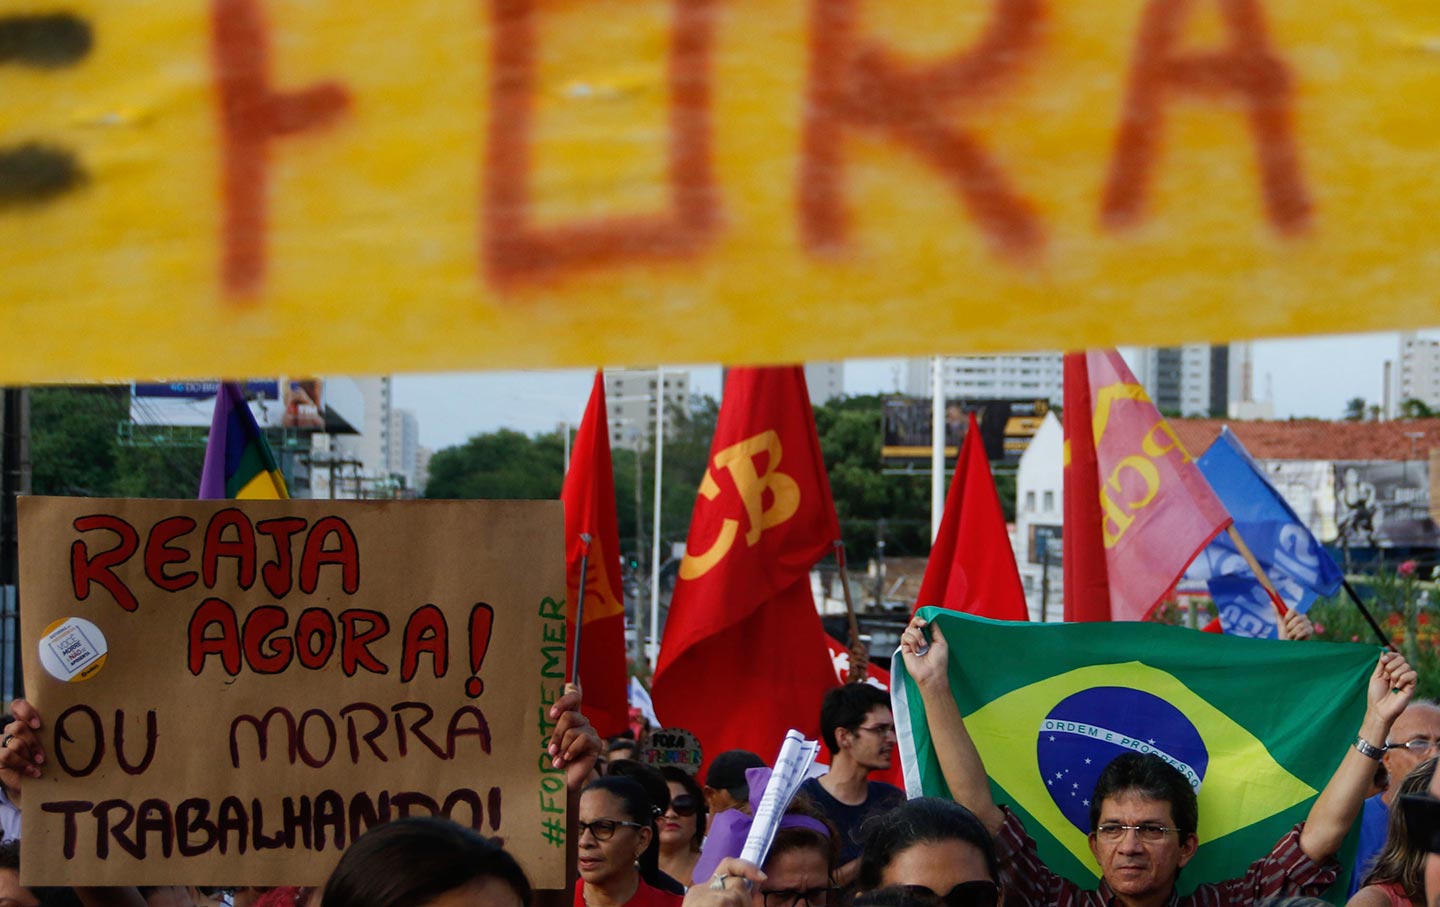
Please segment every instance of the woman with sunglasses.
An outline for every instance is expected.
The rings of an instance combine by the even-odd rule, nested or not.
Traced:
[[[606,776],[591,782],[582,791],[578,808],[577,835],[579,881],[576,885],[573,907],[678,907],[682,897],[647,884],[643,874],[654,878],[658,874],[657,811],[643,786],[634,777]]]
[[[856,881],[857,892],[863,893],[900,885],[914,898],[937,907],[1001,907],[1002,893],[998,883],[998,867],[993,840],[981,821],[967,809],[951,801],[934,798],[916,798],[870,820],[865,827],[865,839]]]
[[[693,872],[699,857],[705,834],[707,811],[701,788],[692,775],[677,766],[667,766],[659,769],[668,785],[670,796],[669,806],[660,817],[659,838],[659,865],[661,870],[687,887],[692,884]]]

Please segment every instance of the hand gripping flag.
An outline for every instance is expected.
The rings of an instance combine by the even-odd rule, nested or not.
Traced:
[[[1028,609],[1000,503],[979,432],[976,416],[971,412],[939,530],[932,548],[917,599],[917,607],[936,606],[999,619],[1028,620]]]
[[[707,757],[735,747],[750,750],[769,760],[790,727],[812,738],[818,734],[820,699],[836,681],[808,579],[811,566],[831,552],[840,533],[801,368],[730,369],[707,470],[702,480],[664,633],[652,689],[655,708],[668,722],[696,733]]]
[[[579,427],[561,495],[564,504],[567,571],[567,639],[574,640],[582,555],[586,555],[584,610],[580,639],[579,676],[585,702],[585,713],[602,737],[618,735],[629,726],[623,593],[618,569],[620,555],[616,504],[603,376],[597,371],[588,405]]]
[[[1143,622],[1039,624],[993,621],[928,607],[919,613],[940,626],[950,646],[950,686],[985,765],[996,802],[1016,810],[1039,845],[1041,856],[1054,871],[1090,888],[1100,876],[1087,845],[1089,800],[1100,772],[1115,757],[1126,752],[1156,753],[1181,771],[1198,790],[1200,847],[1178,880],[1182,895],[1199,883],[1236,877],[1304,816],[1342,758],[1364,714],[1367,682],[1380,650],[1357,644],[1275,642],[1199,633],[1182,628]],[[898,657],[892,667],[892,694],[909,795],[947,796],[917,689]]]
[[[1064,585],[1066,621],[1141,620],[1159,602],[1201,550],[1229,523],[1229,517],[1192,459],[1117,352],[1110,350],[1065,355]]]
[[[1341,570],[1268,481],[1235,435],[1226,427],[1196,463],[1231,516],[1236,529],[1288,607],[1304,613],[1318,597],[1336,594],[1344,578]],[[1186,572],[1189,578],[1206,581],[1218,609],[1220,623],[1225,633],[1244,636],[1274,638],[1278,636],[1277,614],[1268,594],[1228,535],[1221,534],[1211,542]]]
[[[217,394],[210,432],[207,443],[198,498],[204,500],[233,499],[289,499],[288,490],[273,453],[258,425],[237,383],[221,382]]]

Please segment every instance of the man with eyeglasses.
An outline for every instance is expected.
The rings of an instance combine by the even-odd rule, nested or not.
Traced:
[[[1394,794],[1401,780],[1421,762],[1440,754],[1440,705],[1430,700],[1413,700],[1396,720],[1385,743],[1381,761],[1391,783],[1386,789],[1365,801],[1361,815],[1357,847],[1348,896],[1354,895],[1374,859],[1384,847]]]
[[[1126,753],[1105,767],[1090,798],[1090,848],[1102,871],[1099,890],[1086,890],[1046,868],[1018,816],[994,803],[986,770],[948,686],[948,645],[941,630],[916,617],[901,637],[905,668],[920,691],[941,771],[956,801],[973,811],[996,839],[1002,887],[1010,901],[1036,907],[1248,907],[1271,897],[1320,896],[1338,877],[1337,851],[1359,812],[1385,742],[1414,691],[1417,674],[1398,653],[1383,653],[1368,681],[1366,713],[1357,736],[1306,817],[1239,878],[1201,885],[1183,898],[1175,890],[1176,879],[1199,847],[1197,796],[1186,777],[1156,754]]]
[[[831,758],[829,773],[808,780],[800,787],[838,829],[840,847],[839,866],[835,873],[835,883],[841,887],[848,886],[854,878],[860,862],[861,844],[860,827],[869,817],[890,810],[906,801],[904,792],[890,784],[868,780],[869,773],[889,769],[896,740],[894,720],[886,691],[865,683],[851,683],[829,690],[821,704],[821,733]]]

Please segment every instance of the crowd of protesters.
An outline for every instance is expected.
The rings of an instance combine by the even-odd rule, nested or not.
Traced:
[[[1440,866],[1428,852],[1440,843],[1440,801],[1429,799],[1440,745],[1440,705],[1412,700],[1417,675],[1399,654],[1384,653],[1367,682],[1365,718],[1335,771],[1307,816],[1236,879],[1204,883],[1180,897],[1175,882],[1199,846],[1196,794],[1186,777],[1158,755],[1119,755],[1101,773],[1090,801],[1089,845],[1102,873],[1098,889],[1087,890],[1047,868],[1018,815],[994,800],[987,773],[949,688],[945,635],[917,617],[901,637],[901,657],[920,694],[942,774],[954,800],[907,796],[870,775],[891,768],[897,729],[887,693],[867,684],[847,684],[828,693],[819,716],[829,772],[806,781],[782,818],[762,866],[738,859],[770,770],[758,754],[735,750],[713,756],[702,780],[681,768],[643,765],[633,738],[603,742],[583,715],[579,692],[572,689],[553,706],[549,759],[567,775],[578,877],[565,892],[535,891],[518,863],[501,844],[442,818],[405,818],[377,825],[354,841],[322,888],[23,888],[19,883],[22,789],[46,770],[42,716],[24,700],[15,702],[0,745],[0,907],[541,907],[711,907],[1235,907],[1321,896],[1337,881],[1341,840],[1359,821],[1362,846],[1354,864],[1353,907],[1437,907]]]

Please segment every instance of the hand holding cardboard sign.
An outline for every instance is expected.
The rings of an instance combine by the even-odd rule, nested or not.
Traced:
[[[551,707],[550,716],[556,723],[548,749],[556,768],[565,768],[567,787],[572,792],[577,792],[588,781],[596,761],[602,750],[602,743],[597,732],[580,710],[582,695],[580,688],[574,684],[567,684],[565,694]]]
[[[26,776],[39,778],[45,757],[37,732],[42,725],[38,711],[25,700],[18,699],[13,702],[11,711],[14,719],[4,728],[4,736],[0,738],[0,780],[12,802],[19,806],[21,779]]]

